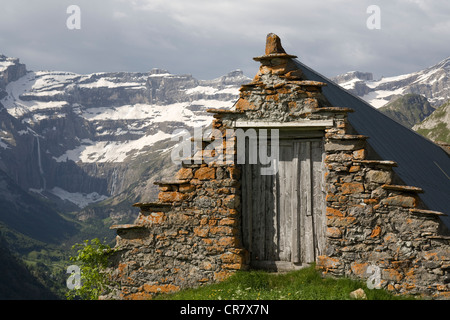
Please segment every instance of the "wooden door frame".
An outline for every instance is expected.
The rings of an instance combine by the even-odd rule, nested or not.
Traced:
[[[293,221],[293,229],[291,233],[291,261],[253,260],[250,253],[250,267],[273,270],[287,270],[298,269],[310,264],[312,261],[305,263],[304,253],[301,249],[300,237],[304,236],[300,234],[301,222],[302,217],[299,204],[301,194],[298,189],[294,192],[298,195],[291,202],[291,210]],[[323,142],[324,131],[314,131],[294,130],[290,130],[280,130],[280,146],[283,141],[292,141],[294,149],[294,156],[293,158],[294,164],[300,171],[300,150],[301,144],[296,142],[320,142],[321,158],[320,167],[321,165],[320,197],[319,201],[321,201],[320,212],[322,223],[325,223],[324,186],[323,176],[324,154]],[[243,199],[242,204],[247,203],[247,208],[242,207],[243,220],[248,218],[246,228],[242,228],[243,232],[242,237],[246,240],[249,252],[253,249],[253,213],[249,215],[244,212],[249,209],[247,202]],[[253,189],[253,180],[251,180],[252,186],[247,188],[248,179],[252,173],[243,168],[242,173],[243,173],[242,196],[251,199],[251,189]],[[320,246],[323,239],[319,240],[313,239],[313,250],[312,255],[315,261],[318,253],[316,247]],[[307,201],[311,202],[307,209],[311,210],[314,190],[312,190],[312,183],[310,183],[309,199]],[[315,229],[310,231],[315,235],[317,227],[324,229],[324,226],[316,226],[312,220],[312,227]],[[312,179],[313,162],[307,161],[312,166],[309,169],[311,173],[307,176]],[[296,188],[300,185],[300,181],[295,182]],[[313,152],[309,143],[308,152]],[[250,204],[250,210],[254,211],[253,204]],[[314,219],[314,214],[310,213],[311,219]],[[311,160],[311,153],[307,156]],[[297,178],[300,179],[300,174],[297,174]],[[324,235],[316,235],[316,237],[321,236],[325,236]],[[280,188],[277,184],[275,188]],[[292,213],[297,212],[297,214]]]

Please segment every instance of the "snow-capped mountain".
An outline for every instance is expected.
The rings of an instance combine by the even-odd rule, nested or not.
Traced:
[[[383,78],[375,81],[371,73],[353,71],[333,78],[332,80],[349,91],[359,96],[376,108],[379,108],[396,98],[409,93],[418,94],[425,96],[433,107],[437,107],[446,102],[450,97],[450,57],[435,65],[424,70],[408,74]]]
[[[92,203],[116,196],[128,188],[143,176],[143,163],[154,161],[163,153],[169,153],[173,132],[177,129],[210,125],[212,116],[206,112],[206,108],[231,107],[237,99],[239,86],[250,81],[239,69],[214,80],[198,80],[190,75],[175,75],[159,68],[143,73],[119,72],[82,75],[70,72],[48,71],[28,71],[17,59],[0,56],[0,169],[4,171],[23,189],[52,200],[59,200],[77,205],[80,209]]]

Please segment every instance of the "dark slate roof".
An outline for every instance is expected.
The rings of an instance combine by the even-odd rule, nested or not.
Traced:
[[[338,85],[300,62],[295,60],[307,79],[328,83],[321,90],[331,104],[336,107],[345,107],[352,108],[355,112],[348,114],[349,122],[358,133],[369,137],[368,142],[377,154],[384,160],[393,160],[399,165],[393,169],[406,185],[420,187],[425,191],[419,195],[422,200],[429,209],[442,212],[448,215],[441,218],[450,230],[450,157],[443,149],[431,141],[391,119],[360,98],[347,91]]]

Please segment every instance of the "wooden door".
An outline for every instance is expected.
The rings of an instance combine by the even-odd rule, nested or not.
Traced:
[[[295,140],[279,140],[279,157],[278,170],[275,175],[261,175],[261,164],[243,164],[242,181],[242,220],[244,245],[250,252],[251,264],[256,267],[283,269],[294,268],[314,261],[324,247],[325,231],[324,198],[322,188],[323,184],[322,157],[323,151],[321,139],[299,139]]]

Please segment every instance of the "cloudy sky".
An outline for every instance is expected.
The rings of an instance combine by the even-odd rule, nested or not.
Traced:
[[[287,52],[298,56],[301,61],[328,77],[354,70],[373,72],[376,78],[413,72],[435,64],[450,56],[450,1],[444,0],[271,0],[50,0],[0,0],[0,54],[19,58],[31,70],[53,70],[70,71],[82,74],[105,71],[147,71],[153,68],[164,68],[175,74],[190,74],[199,79],[211,79],[241,68],[247,76],[253,77],[260,65],[251,58],[263,54],[266,35],[271,32],[278,34]],[[66,21],[74,17],[66,10],[71,4],[80,7],[80,29],[69,29]],[[377,5],[380,9],[380,29],[368,29],[367,20],[374,22],[374,12],[366,12],[370,5]]]

